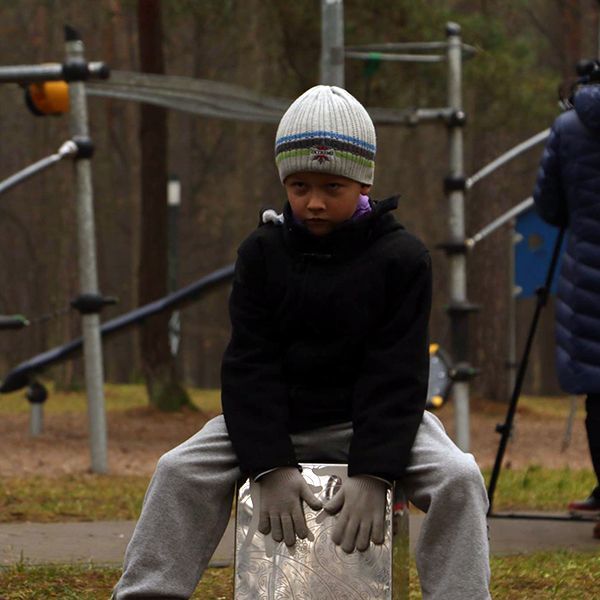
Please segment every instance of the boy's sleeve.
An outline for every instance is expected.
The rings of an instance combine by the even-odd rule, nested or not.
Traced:
[[[568,225],[568,212],[561,179],[559,154],[560,148],[560,137],[558,128],[555,124],[552,128],[545,147],[538,172],[533,197],[538,212],[545,221],[553,225],[559,226]]]
[[[287,389],[282,378],[282,351],[265,291],[265,277],[264,264],[258,243],[243,243],[238,253],[232,291],[229,304],[232,329],[231,338],[223,357],[221,373],[223,411],[229,435],[238,458],[242,471],[253,476],[277,467],[296,466],[297,462],[288,431],[288,402]]]
[[[401,477],[408,463],[410,452],[425,410],[429,372],[429,350],[428,327],[431,304],[432,282],[430,255],[426,250],[413,264],[407,275],[400,272],[391,275],[389,308],[384,320],[368,342],[361,374],[356,385],[353,406],[353,421],[354,433],[349,454],[349,475],[365,474],[380,477],[390,481]],[[397,265],[397,270],[404,270],[403,266]]]

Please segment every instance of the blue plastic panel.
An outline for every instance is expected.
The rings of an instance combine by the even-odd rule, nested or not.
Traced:
[[[534,296],[536,289],[544,285],[555,242],[558,235],[559,229],[544,222],[533,207],[528,211],[516,218],[516,232],[523,237],[515,246],[515,284],[520,290],[516,297],[524,298]],[[563,241],[558,267],[554,277],[551,293],[555,295],[560,266],[565,246],[565,241]]]

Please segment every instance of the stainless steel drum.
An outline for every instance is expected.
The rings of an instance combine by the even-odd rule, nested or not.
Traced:
[[[258,521],[258,485],[247,481],[238,489],[236,524],[234,600],[404,600],[408,598],[409,549],[408,544],[408,509],[405,497],[399,485],[388,491],[386,501],[386,522],[384,543],[380,547],[373,544],[364,552],[345,553],[331,541],[330,536],[336,517],[321,511],[314,511],[304,504],[307,523],[311,533],[310,539],[299,540],[290,548],[257,531]],[[347,476],[347,465],[331,464],[303,464],[303,475],[316,495],[324,502],[334,496]]]

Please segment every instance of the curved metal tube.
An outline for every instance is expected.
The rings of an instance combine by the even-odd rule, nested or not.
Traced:
[[[545,140],[550,135],[550,130],[549,128],[535,135],[514,147],[491,162],[466,180],[466,188],[469,189],[476,183],[494,171],[498,168],[535,145]]]

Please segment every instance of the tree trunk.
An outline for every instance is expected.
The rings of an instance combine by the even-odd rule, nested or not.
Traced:
[[[140,104],[141,182],[141,241],[139,271],[139,301],[142,306],[167,294],[167,156],[167,115],[165,109],[146,104]],[[168,336],[168,326],[169,314],[161,314],[145,322],[140,337],[142,366],[148,392],[150,404],[161,410],[172,411],[190,403],[188,395],[178,381],[174,361],[170,351]],[[161,0],[137,0],[140,67],[142,72],[164,74],[164,60],[162,46]]]

